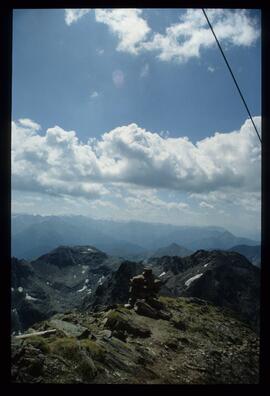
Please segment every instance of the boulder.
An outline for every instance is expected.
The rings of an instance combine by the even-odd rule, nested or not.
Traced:
[[[70,336],[75,337],[79,339],[86,338],[90,335],[90,330],[85,327],[78,324],[76,324],[76,325],[66,321],[57,319],[53,319],[49,321],[49,325],[64,333],[65,335],[69,337]]]
[[[117,336],[117,338],[124,339],[128,335],[136,337],[143,337],[141,338],[150,337],[151,333],[150,329],[144,325],[136,322],[131,316],[126,314],[120,310],[114,310],[109,312],[107,316],[107,320],[104,326],[108,329],[112,331],[114,336]]]
[[[171,314],[162,310],[154,308],[152,305],[150,305],[143,300],[137,300],[135,306],[134,305],[134,310],[140,315],[147,316],[151,318],[156,319],[170,320],[171,316]]]

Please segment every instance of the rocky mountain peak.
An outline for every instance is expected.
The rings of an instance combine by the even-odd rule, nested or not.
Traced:
[[[53,250],[47,254],[43,255],[34,261],[39,263],[43,262],[60,267],[71,266],[81,264],[87,265],[88,264],[94,264],[92,263],[99,264],[108,257],[105,253],[92,246],[86,246],[60,246]]]

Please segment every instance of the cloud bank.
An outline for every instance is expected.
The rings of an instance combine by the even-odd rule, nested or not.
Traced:
[[[156,53],[157,58],[163,61],[175,61],[181,63],[185,62],[192,58],[198,58],[204,49],[213,48],[217,45],[209,27],[201,9],[187,9],[179,18],[179,22],[172,25],[166,28],[164,33],[156,32],[152,30],[147,21],[143,16],[145,12],[140,9],[95,9],[95,16],[96,22],[106,24],[110,31],[118,40],[116,50],[134,55],[136,55],[147,52],[152,52]],[[253,45],[260,35],[260,30],[256,18],[251,17],[248,11],[244,9],[233,10],[223,9],[208,9],[207,13],[211,23],[220,42],[226,46],[230,45],[247,47]],[[70,25],[78,20],[90,10],[66,10],[65,19],[67,24]]]
[[[35,191],[58,195],[64,194],[95,199],[108,194],[112,185],[133,185],[140,188],[165,189],[194,194],[201,194],[225,190],[249,192],[259,192],[260,186],[261,147],[250,120],[245,121],[239,130],[228,133],[216,133],[212,136],[199,141],[194,144],[186,137],[173,138],[169,137],[163,137],[156,133],[148,131],[134,124],[119,127],[102,135],[99,139],[90,139],[88,143],[80,142],[75,131],[66,131],[58,126],[47,129],[46,134],[41,134],[41,127],[33,121],[28,119],[21,119],[12,123],[12,180],[13,188],[18,190]],[[261,121],[260,117],[253,117],[259,131]]]

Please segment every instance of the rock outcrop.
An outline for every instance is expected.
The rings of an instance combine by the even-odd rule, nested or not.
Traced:
[[[120,303],[127,303],[129,296],[129,282],[131,278],[143,272],[144,266],[140,263],[136,263],[128,261],[122,262],[117,271],[113,272],[111,275],[106,278],[102,284],[98,286],[94,294],[92,295],[86,296],[84,300],[83,305],[85,309],[101,309],[109,305]]]
[[[85,312],[73,311],[63,314],[58,314],[49,321],[45,321],[35,325],[27,333],[47,330],[44,336],[33,335],[23,339],[12,337],[12,381],[16,383],[78,383],[101,384],[251,384],[259,382],[259,341],[255,332],[234,317],[226,309],[217,307],[197,298],[178,298],[160,297],[159,301],[171,318],[153,318],[120,305],[97,312]],[[57,332],[48,331],[57,327]]]
[[[240,254],[235,252],[215,251],[208,251],[200,250],[190,256],[182,258],[180,257],[165,257],[149,259],[146,263],[122,263],[117,272],[109,275],[106,281],[97,291],[97,295],[92,296],[89,307],[95,306],[101,301],[105,304],[117,302],[118,303],[126,303],[128,296],[128,290],[127,283],[130,275],[137,275],[141,273],[144,267],[150,268],[156,277],[162,281],[162,285],[160,291],[160,295],[175,297],[180,296],[189,296],[198,297],[213,303],[218,306],[231,309],[240,319],[245,321],[257,331],[259,331],[260,284],[260,269],[251,264],[245,257]],[[116,279],[122,280],[116,283]],[[102,297],[99,301],[99,295]]]

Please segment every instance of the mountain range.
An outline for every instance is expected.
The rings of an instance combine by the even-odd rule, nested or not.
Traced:
[[[200,249],[210,250],[217,249],[226,250],[238,245],[255,246],[259,243],[247,238],[237,237],[222,227],[210,227],[178,226],[154,223],[132,222],[121,222],[93,219],[83,216],[39,216],[18,214],[12,216],[12,255],[20,259],[32,260],[61,245],[89,245],[94,246],[112,256],[117,256],[137,261],[157,255],[167,255],[176,254],[182,256]],[[166,251],[159,251],[160,247],[165,247]],[[181,246],[181,252],[177,246]]]
[[[12,258],[12,327],[15,332],[22,331],[37,321],[45,319],[53,314],[71,309],[94,310],[102,309],[108,305],[118,303],[124,304],[128,301],[129,278],[142,273],[144,268],[152,268],[153,272],[162,282],[161,295],[172,297],[185,296],[197,297],[232,310],[255,329],[259,329],[259,300],[260,270],[249,262],[245,257],[236,252],[214,251],[209,252],[201,250],[185,257],[173,256],[153,257],[141,262],[133,262],[123,259],[110,256],[94,247],[88,246],[61,246],[31,262]]]
[[[20,383],[153,383],[205,384],[210,383],[259,383],[259,344],[260,268],[252,264],[242,255],[234,251],[200,250],[188,255],[177,244],[157,251],[161,253],[185,253],[183,257],[153,255],[137,263],[110,255],[91,245],[60,246],[31,261],[21,260],[13,257],[11,265],[12,339],[12,381]],[[154,308],[142,302],[139,309],[127,307],[130,278],[143,272],[145,268],[152,269],[155,277],[161,280],[161,288],[156,303],[159,308]]]

